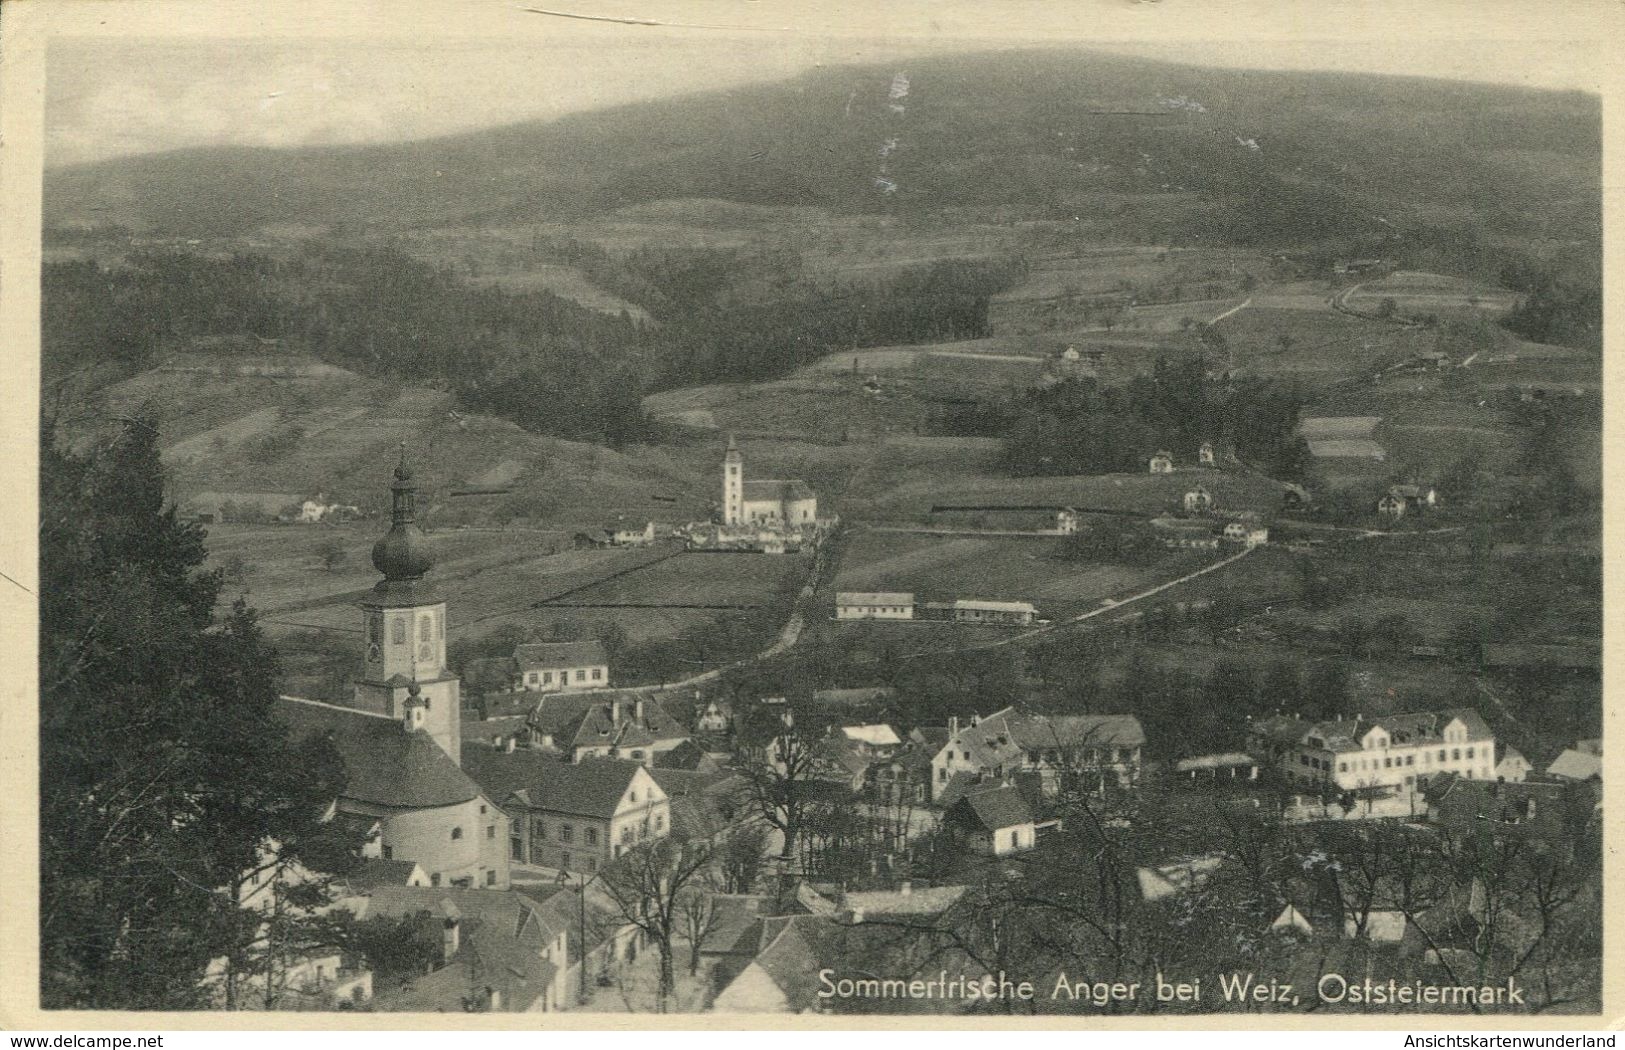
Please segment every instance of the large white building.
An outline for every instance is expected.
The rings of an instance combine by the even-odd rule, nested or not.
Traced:
[[[835,608],[836,619],[846,620],[857,619],[888,619],[901,620],[912,619],[914,615],[914,594],[907,592],[840,592],[836,595]]]
[[[1291,781],[1306,786],[1345,791],[1376,789],[1397,793],[1416,790],[1419,778],[1450,772],[1467,779],[1493,780],[1497,763],[1494,734],[1477,711],[1466,709],[1400,714],[1371,719],[1361,717],[1315,722],[1293,717],[1278,717],[1255,722],[1249,730],[1249,749]]]

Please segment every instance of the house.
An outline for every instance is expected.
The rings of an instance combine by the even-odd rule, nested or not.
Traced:
[[[1410,513],[1420,513],[1435,506],[1437,502],[1436,490],[1430,486],[1421,486],[1413,484],[1393,485],[1377,503],[1377,513],[1396,520]]]
[[[1272,932],[1293,933],[1312,935],[1314,931],[1314,927],[1304,915],[1294,904],[1288,903],[1271,923],[1269,928]]]
[[[606,688],[609,684],[609,667],[602,643],[595,639],[581,641],[520,644],[514,651],[515,673],[520,690],[541,692]]]
[[[1470,779],[1491,780],[1495,764],[1495,736],[1476,710],[1463,708],[1443,711],[1400,714],[1368,720],[1362,717],[1316,722],[1283,716],[1255,721],[1248,730],[1249,751],[1269,763],[1290,783],[1346,792],[1372,788],[1386,794],[1416,791],[1419,780],[1451,772]]]
[[[607,537],[610,546],[649,546],[655,542],[655,525],[654,521],[635,522],[618,520],[605,525],[602,530]]]
[[[715,1011],[723,1013],[804,1013],[817,1011],[820,1007],[818,974],[824,967],[824,954],[819,944],[827,919],[809,915],[764,918],[757,934],[757,949],[750,961],[718,994],[712,1005]]]
[[[1224,541],[1239,544],[1249,550],[1267,543],[1269,534],[1268,528],[1252,522],[1234,521],[1226,524],[1221,534]]]
[[[1171,454],[1166,451],[1158,451],[1149,460],[1149,472],[1153,474],[1171,474],[1174,470],[1174,464]]]
[[[1578,782],[1602,780],[1602,759],[1600,754],[1576,749],[1567,749],[1547,768],[1546,775],[1561,781]]]
[[[1570,782],[1488,782],[1468,780],[1451,774],[1430,781],[1426,790],[1428,821],[1440,829],[1459,836],[1475,837],[1488,832],[1497,842],[1522,842],[1539,849],[1570,853],[1584,833],[1595,805],[1595,796],[1581,784]]]
[[[666,793],[644,765],[631,761],[598,758],[572,763],[532,752],[506,752],[469,745],[464,761],[489,792],[501,796],[503,809],[512,817],[514,833],[508,846],[516,860],[557,870],[593,874],[634,845],[669,835],[671,828],[670,804]]]
[[[1248,754],[1238,752],[1197,756],[1176,760],[1174,767],[1175,774],[1193,780],[1241,780],[1252,781],[1258,778],[1259,762]]]
[[[703,734],[725,734],[731,730],[733,723],[733,715],[732,706],[726,701],[713,696],[698,710],[695,723],[696,731]]]
[[[1068,784],[1082,788],[1099,788],[1109,784],[1126,788],[1139,780],[1144,731],[1137,718],[1131,715],[1050,716],[1029,714],[1009,706],[984,718],[972,718],[968,725],[951,718],[942,744],[932,757],[931,800],[938,803],[955,774],[1002,779],[1024,772],[1037,773],[1044,793],[1053,794]]]
[[[1198,462],[1200,466],[1211,467],[1215,465],[1215,453],[1213,444],[1208,441],[1203,441],[1199,447],[1198,452]]]
[[[1493,772],[1497,780],[1513,783],[1523,782],[1534,767],[1519,751],[1508,744],[1502,743],[1497,747],[1497,762]]]
[[[1027,601],[996,601],[973,599],[958,599],[953,602],[952,612],[954,622],[1006,625],[1026,625],[1034,623],[1038,618],[1038,609]]]
[[[970,792],[960,797],[945,813],[945,824],[963,837],[966,847],[976,853],[1001,857],[1033,849],[1036,843],[1036,818],[1027,801],[1016,787],[996,786]]]
[[[439,959],[429,973],[376,989],[375,1008],[386,1012],[550,1012],[567,1007],[573,992],[566,978],[573,927],[556,915],[550,915],[535,901],[521,892],[412,887],[378,887],[340,902],[339,906],[353,913],[357,920],[393,919],[419,923],[424,935],[440,941]]]
[[[914,618],[914,594],[907,592],[840,592],[836,595],[835,618],[839,620],[866,619],[883,619],[906,620]]]
[[[1385,451],[1374,438],[1375,429],[1381,422],[1381,416],[1350,416],[1346,417],[1305,417],[1300,421],[1299,432],[1308,445],[1311,455],[1318,459],[1354,458],[1381,461],[1385,460]]]
[[[870,764],[865,773],[864,795],[870,802],[884,806],[897,806],[923,804],[931,800],[932,759],[946,741],[946,730],[937,729],[942,738],[933,744],[913,737],[887,758]]]
[[[882,724],[875,725],[843,726],[837,730],[849,746],[865,756],[876,758],[889,758],[903,743],[891,726]]]
[[[724,457],[723,482],[722,525],[762,524],[799,530],[816,528],[817,522],[817,495],[801,479],[746,481],[743,456],[731,435]]]
[[[1345,937],[1350,939],[1361,938],[1375,943],[1398,944],[1404,940],[1410,924],[1404,911],[1391,908],[1373,908],[1361,915],[1351,914],[1345,915],[1343,931]]]
[[[596,757],[628,759],[648,765],[665,752],[671,751],[690,737],[689,731],[647,690],[614,690],[597,693],[556,693],[543,697],[529,718],[532,747],[554,751],[573,763]]]
[[[1214,505],[1213,497],[1205,487],[1199,486],[1185,493],[1183,497],[1183,508],[1188,513],[1199,513],[1211,510]]]
[[[917,886],[910,880],[905,879],[894,889],[882,890],[848,891],[841,895],[836,913],[842,920],[853,924],[909,918],[929,918],[941,916],[960,903],[970,891],[970,887],[962,885],[938,886]]]
[[[1070,507],[1060,508],[1056,513],[1056,532],[1062,535],[1070,535],[1075,534],[1079,531],[1080,517],[1078,511]]]
[[[406,860],[388,860],[378,857],[367,859],[356,869],[338,878],[335,891],[340,897],[361,895],[383,886],[427,887],[431,885],[428,875],[419,863]]]

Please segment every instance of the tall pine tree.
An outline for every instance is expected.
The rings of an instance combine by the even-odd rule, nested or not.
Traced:
[[[218,573],[204,571],[204,533],[166,507],[154,427],[133,421],[87,452],[61,448],[49,423],[41,441],[40,759],[42,1004],[49,1008],[187,1009],[209,1005],[199,982],[210,960],[232,954],[244,925],[231,887],[262,859],[268,842],[291,859],[333,843],[323,815],[344,784],[341,760],[326,742],[295,748],[274,717],[278,663],[243,603],[217,622]]]

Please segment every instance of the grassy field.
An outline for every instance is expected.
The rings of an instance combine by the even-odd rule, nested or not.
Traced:
[[[1061,540],[1048,538],[944,537],[865,531],[849,539],[835,583],[836,590],[913,592],[932,599],[971,598],[1034,602],[1042,615],[1053,618],[1071,616],[1098,605],[1103,598],[1122,593],[1157,578],[1156,570],[1062,561],[1054,557]]]

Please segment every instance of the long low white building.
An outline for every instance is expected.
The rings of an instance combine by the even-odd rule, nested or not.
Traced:
[[[837,592],[835,619],[882,619],[905,620],[914,619],[914,594],[906,592]]]

